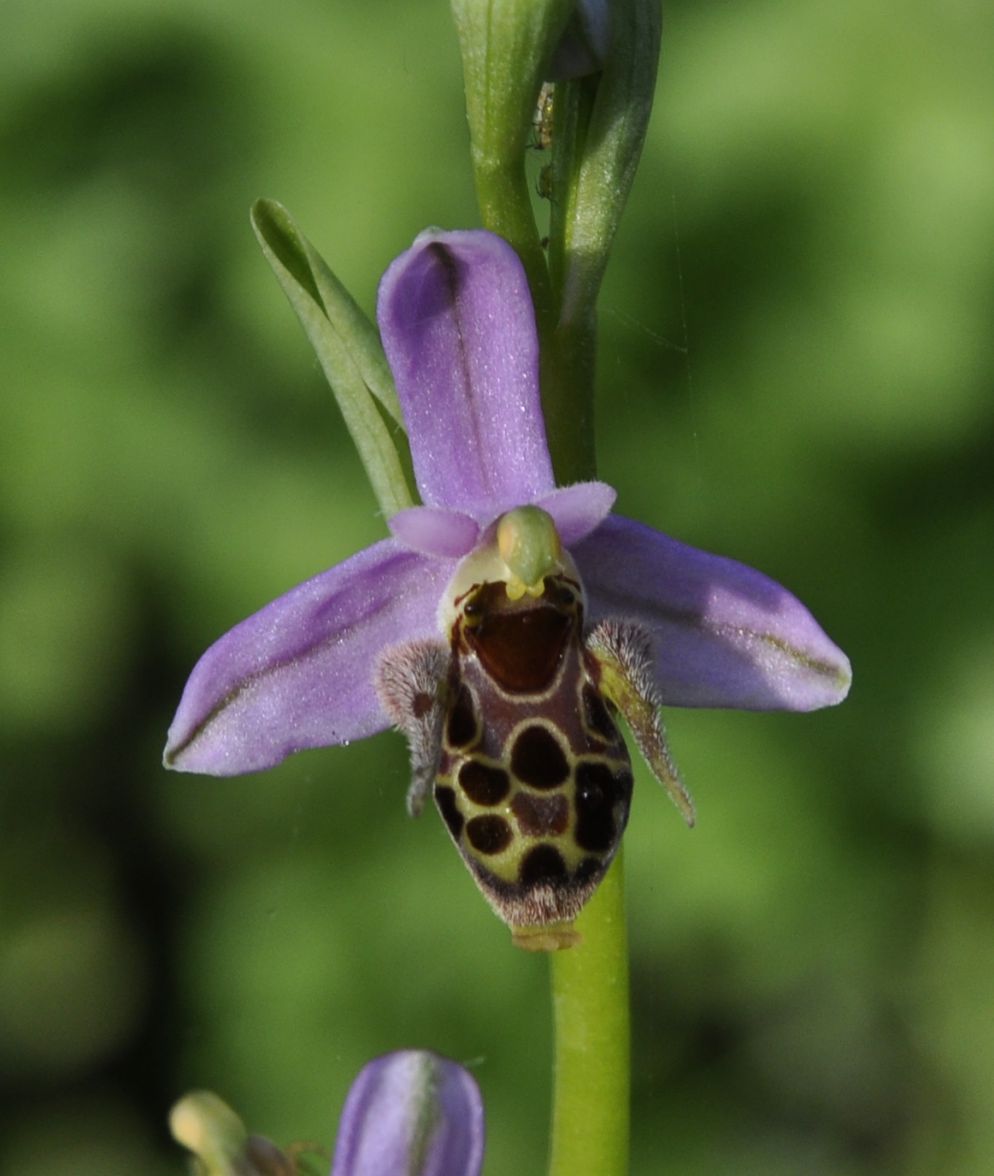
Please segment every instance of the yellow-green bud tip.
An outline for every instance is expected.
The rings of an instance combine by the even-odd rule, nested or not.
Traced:
[[[527,505],[513,509],[502,516],[497,523],[497,543],[500,556],[508,570],[507,592],[510,599],[518,599],[526,593],[533,596],[540,596],[544,589],[544,578],[562,568],[562,546],[552,517],[538,506]]]
[[[242,1121],[224,1101],[210,1091],[195,1091],[183,1097],[172,1107],[169,1117],[170,1130],[176,1141],[191,1151],[205,1163],[209,1173],[225,1171],[228,1163],[239,1156],[245,1145],[247,1133]]]

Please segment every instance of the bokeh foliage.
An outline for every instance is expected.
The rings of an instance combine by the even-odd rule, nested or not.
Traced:
[[[10,0],[0,65],[3,255],[0,427],[0,1097],[0,1175],[181,1171],[164,1126],[169,1102],[191,1085],[216,1088],[257,1132],[329,1142],[349,1080],[372,1054],[426,1045],[473,1064],[488,1103],[490,1173],[541,1171],[545,1146],[549,1039],[544,961],[519,954],[478,897],[433,813],[413,824],[404,816],[405,754],[399,737],[303,756],[264,776],[222,781],[164,774],[159,750],[187,671],[203,648],[243,614],[385,533],[315,363],[252,238],[246,211],[260,194],[281,199],[367,309],[381,270],[426,225],[474,225],[457,52],[445,5],[359,0],[150,5],[134,0]],[[994,168],[990,151],[992,25],[978,4],[737,3],[669,4],[654,126],[602,298],[600,461],[625,513],[763,568],[799,593],[852,658],[856,685],[841,710],[802,717],[673,712],[668,725],[701,819],[689,834],[653,783],[641,775],[628,841],[635,1012],[635,1172],[973,1175],[994,1169],[994,611],[994,408],[990,330],[994,296]]]

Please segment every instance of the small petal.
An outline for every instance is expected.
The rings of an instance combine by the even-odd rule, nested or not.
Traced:
[[[389,726],[373,687],[373,669],[384,647],[397,642],[436,635],[436,606],[455,565],[455,561],[428,558],[401,548],[394,540],[384,540],[295,588],[231,630],[205,653],[191,674],[170,730],[164,760],[169,768],[224,776],[265,769],[303,748],[345,743]]]
[[[436,507],[413,507],[393,515],[388,521],[390,531],[398,541],[406,547],[421,554],[449,558],[459,558],[469,553],[477,543],[480,530],[479,525],[467,514]]]
[[[839,703],[847,694],[851,676],[849,661],[824,633],[807,609],[782,586],[746,565],[690,547],[634,521],[614,516],[572,551],[588,592],[592,623],[607,616],[638,620],[651,636],[655,675],[662,705],[758,710],[777,709],[804,711]]]
[[[535,503],[551,515],[561,540],[565,546],[570,547],[591,534],[609,514],[616,498],[616,491],[607,484],[599,482],[585,482],[558,489],[542,497]]]
[[[414,1050],[391,1053],[366,1064],[351,1088],[342,1113],[331,1176],[385,1176],[388,1172],[410,1176],[478,1176],[482,1166],[484,1142],[484,1117],[482,1101],[476,1082],[464,1068],[431,1052]]]
[[[453,232],[429,231],[420,235],[412,247],[389,266],[379,288],[378,316],[383,344],[394,375],[409,434],[416,478],[424,503],[465,512],[482,522],[551,490],[554,484],[539,396],[537,335],[528,284],[518,256],[506,242],[491,233],[478,230]]]

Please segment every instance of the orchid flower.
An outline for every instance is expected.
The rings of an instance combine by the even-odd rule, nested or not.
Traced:
[[[601,481],[556,488],[540,402],[538,341],[528,283],[516,253],[488,231],[424,232],[386,271],[378,294],[378,324],[406,423],[421,504],[388,518],[391,535],[287,593],[232,629],[202,656],[186,686],[166,744],[165,764],[179,770],[228,776],[268,768],[301,749],[347,743],[395,725],[407,735],[412,752],[411,812],[432,792],[446,825],[486,897],[524,946],[555,947],[570,943],[569,925],[608,868],[627,819],[633,775],[614,717],[620,711],[653,770],[691,824],[694,811],[667,750],[658,708],[680,706],[804,711],[838,703],[848,692],[850,663],[796,598],[761,573],[732,560],[689,547],[641,523],[612,513],[616,493]]]

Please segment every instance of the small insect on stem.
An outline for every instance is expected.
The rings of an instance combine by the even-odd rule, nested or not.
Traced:
[[[555,84],[551,82],[545,82],[541,87],[532,122],[533,131],[532,146],[535,151],[549,151],[553,144]],[[545,164],[539,171],[535,180],[535,191],[540,199],[552,201],[554,188],[552,164]],[[543,239],[543,248],[548,243]]]
[[[533,148],[538,151],[546,151],[552,148],[553,133],[555,83],[551,82],[544,82],[540,90],[532,122],[533,128]]]
[[[554,183],[553,182],[552,165],[546,165],[539,172],[536,181],[536,193],[541,199],[552,200]]]

